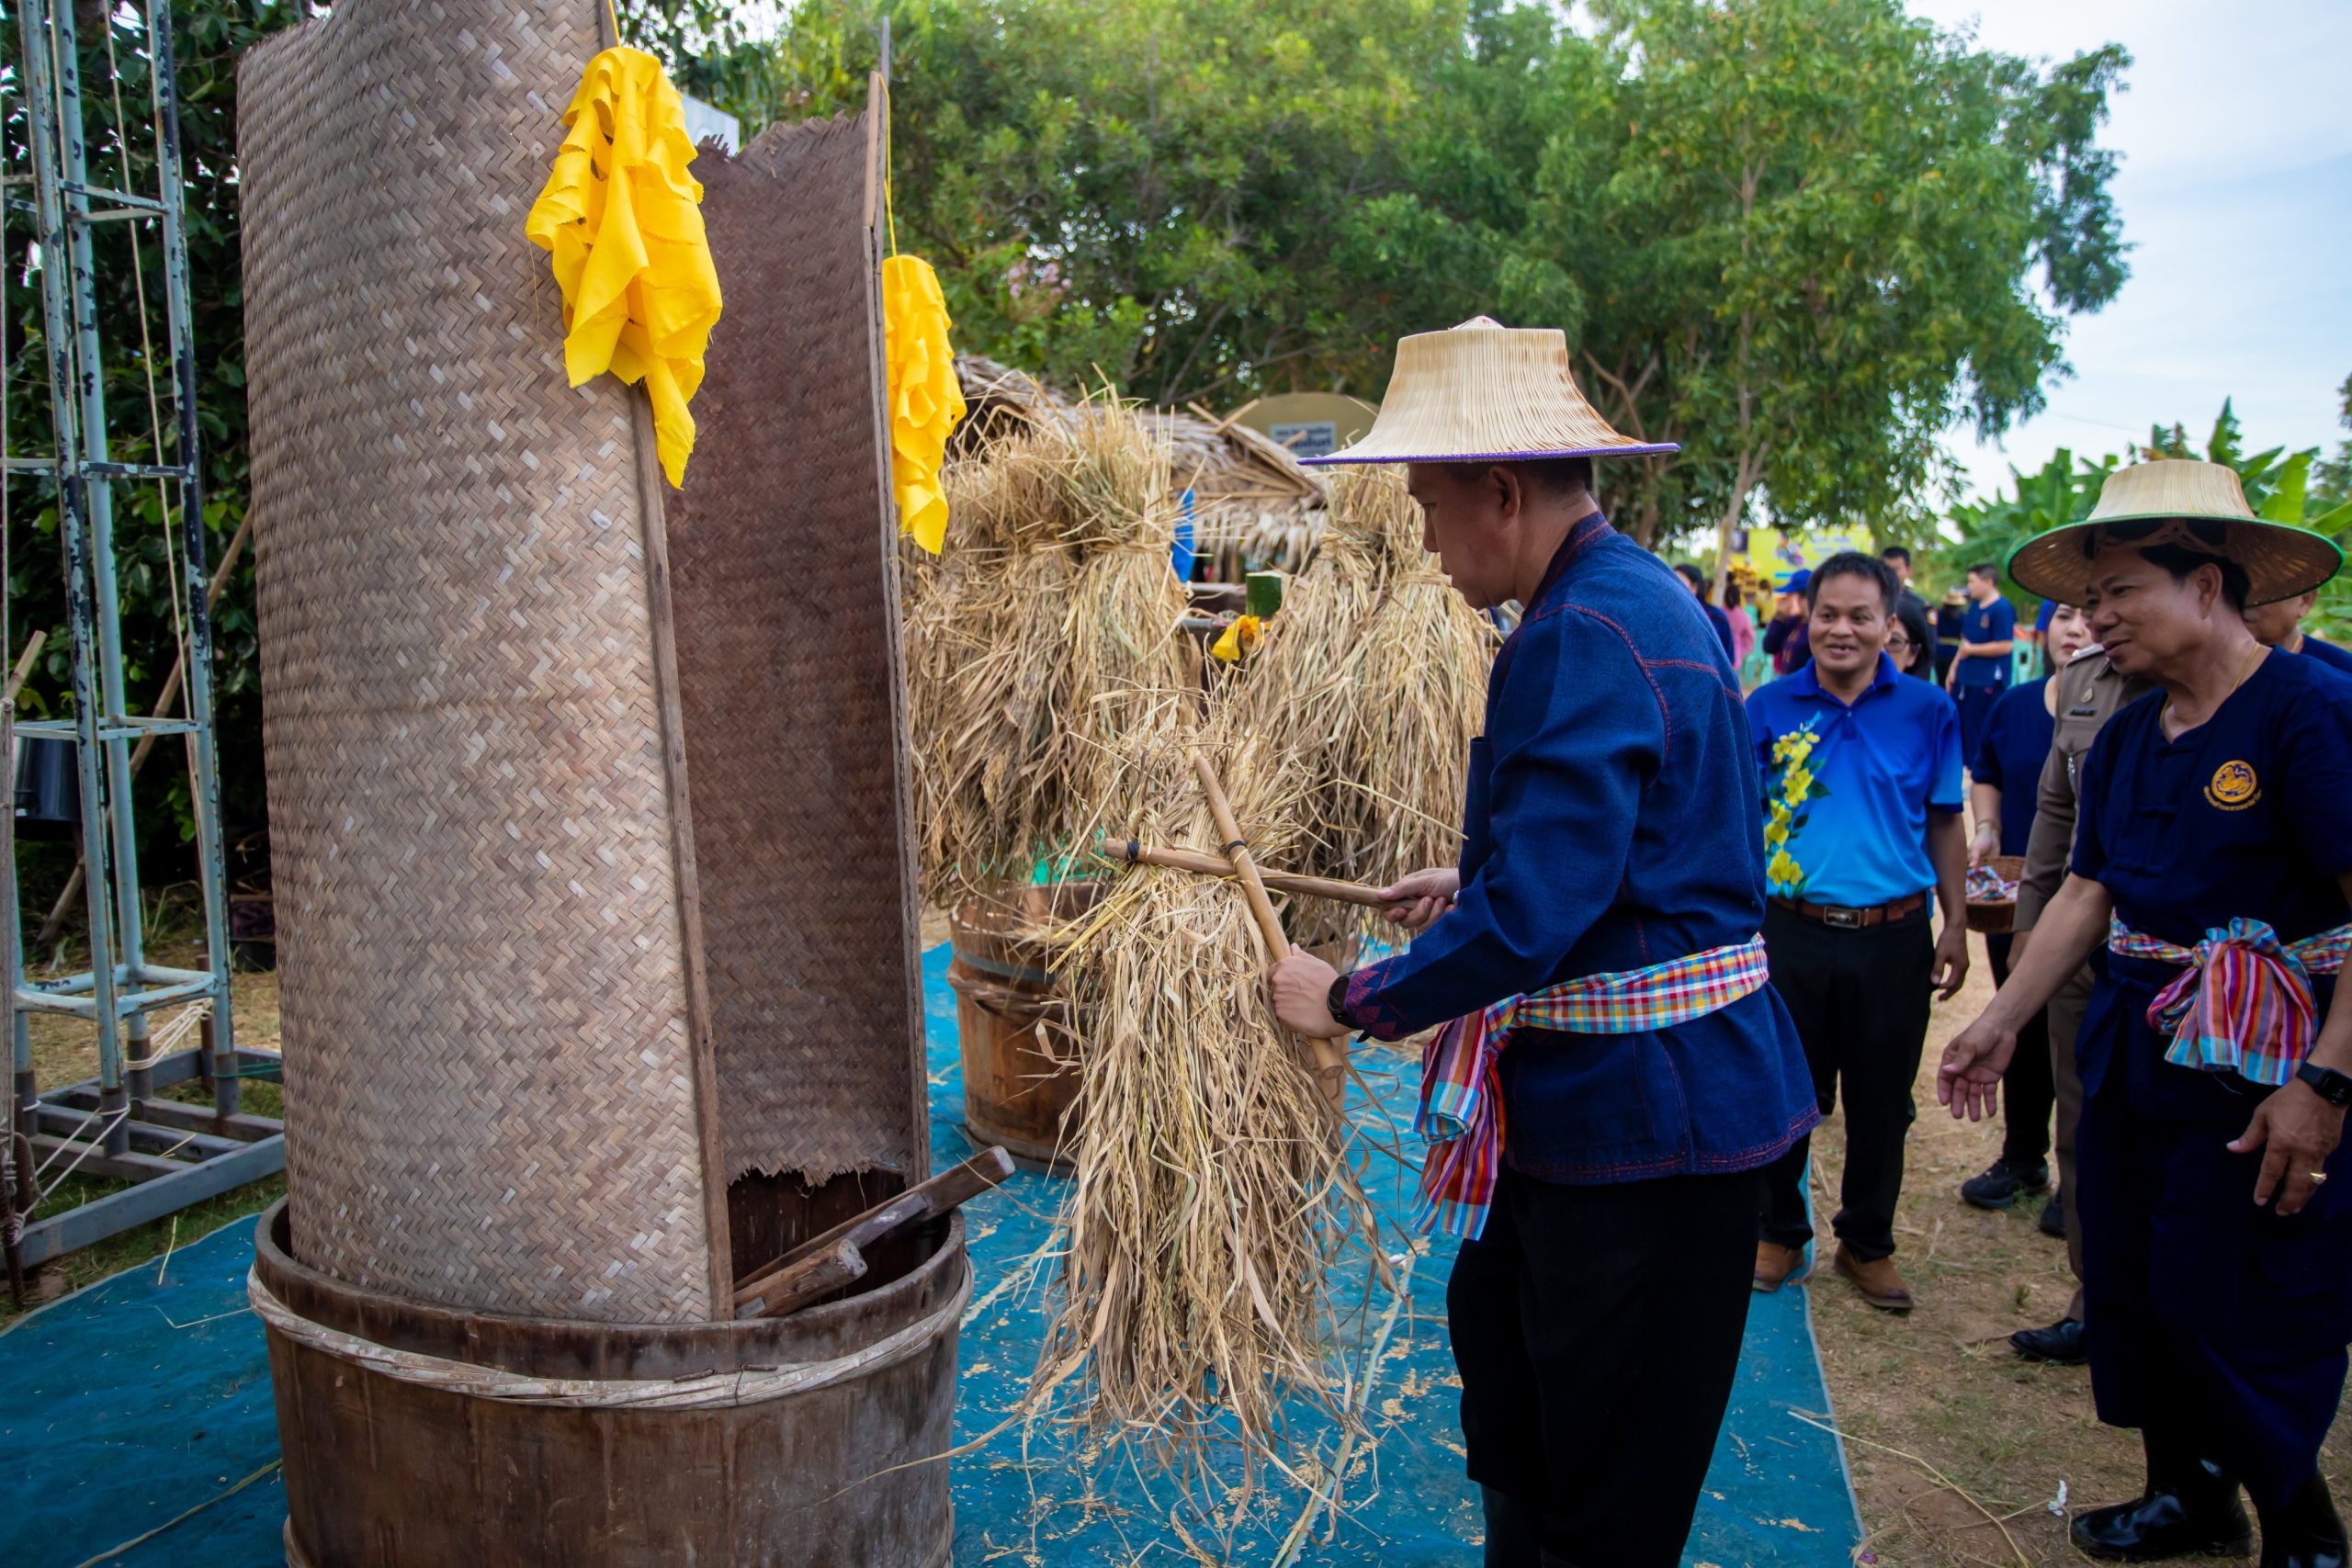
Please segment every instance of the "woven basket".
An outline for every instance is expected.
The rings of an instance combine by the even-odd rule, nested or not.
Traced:
[[[1968,930],[1996,934],[2011,931],[2016,906],[2014,898],[1981,901],[1971,897],[1966,906]],[[2014,883],[2022,878],[2024,857],[2012,855],[1995,855],[1987,863],[2006,880]]]

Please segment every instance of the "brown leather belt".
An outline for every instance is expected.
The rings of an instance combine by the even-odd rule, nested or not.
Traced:
[[[1771,904],[1833,929],[1865,929],[1900,919],[1922,908],[1927,901],[1925,892],[1874,907],[1858,908],[1822,905],[1776,895],[1770,897]]]

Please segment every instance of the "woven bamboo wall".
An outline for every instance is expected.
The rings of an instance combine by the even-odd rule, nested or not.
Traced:
[[[910,860],[896,574],[897,527],[887,487],[879,271],[880,103],[863,114],[770,129],[734,159],[708,152],[695,164],[727,306],[695,408],[700,436],[684,490],[666,509],[727,1175],[798,1173],[812,1188],[841,1173],[884,1168],[920,1180],[927,1165],[917,919]]]
[[[628,392],[607,378],[572,391],[560,368],[560,298],[522,224],[561,136],[558,116],[595,50],[603,0],[339,0],[333,15],[255,49],[242,65],[240,136],[254,494],[288,1090],[291,1234],[301,1258],[342,1278],[431,1302],[565,1317],[657,1321],[708,1317],[727,1265],[707,1053],[697,1061],[682,917],[683,783],[664,758],[677,719],[661,660],[660,521]]]

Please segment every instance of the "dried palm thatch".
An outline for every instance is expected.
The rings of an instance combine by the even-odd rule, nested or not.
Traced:
[[[1374,1213],[1350,1162],[1350,1145],[1300,1050],[1272,1016],[1262,944],[1239,888],[1224,880],[1147,868],[1122,877],[1090,913],[1056,931],[1057,965],[1071,998],[1080,1074],[1074,1179],[1059,1219],[1065,1267],[1054,1298],[1054,1319],[1032,1388],[1036,1408],[1057,1408],[1192,1478],[1206,1478],[1210,1455],[1238,1444],[1245,1483],[1261,1461],[1283,1464],[1289,1416],[1304,1406],[1349,1431],[1359,1418],[1351,1402],[1345,1323],[1332,1283],[1355,1264],[1370,1281],[1382,1269]],[[1274,861],[1297,853],[1301,776],[1291,760],[1265,739],[1244,740],[1238,714],[1217,711],[1202,726],[1177,709],[1154,735],[1129,743],[1112,779],[1112,811],[1164,844],[1214,849],[1219,840],[1189,762],[1196,748],[1215,755],[1245,831]]]

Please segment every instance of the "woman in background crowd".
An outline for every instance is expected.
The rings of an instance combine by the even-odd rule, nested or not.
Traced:
[[[1898,602],[1884,649],[1900,672],[1934,682],[1934,639],[1924,607],[1912,599]]]
[[[2054,606],[2046,627],[2043,649],[2051,672],[2007,691],[1993,708],[1971,766],[1973,831],[1969,863],[1972,873],[1989,865],[1995,855],[2023,857],[2031,835],[2041,773],[2055,735],[2057,688],[2051,675],[2091,643],[2087,616],[2078,606]],[[2044,1011],[2037,1011],[2021,1030],[2018,1051],[2006,1073],[2005,1139],[2000,1156],[1988,1169],[1962,1184],[1961,1196],[1973,1207],[2007,1210],[2021,1193],[2043,1192],[2049,1186],[2050,1125],[2055,1092]],[[1986,935],[1986,949],[1996,986],[2007,980],[2013,938],[2006,931]],[[2053,1197],[2044,1206],[2038,1224],[2045,1234],[2064,1237],[2064,1212]]]

